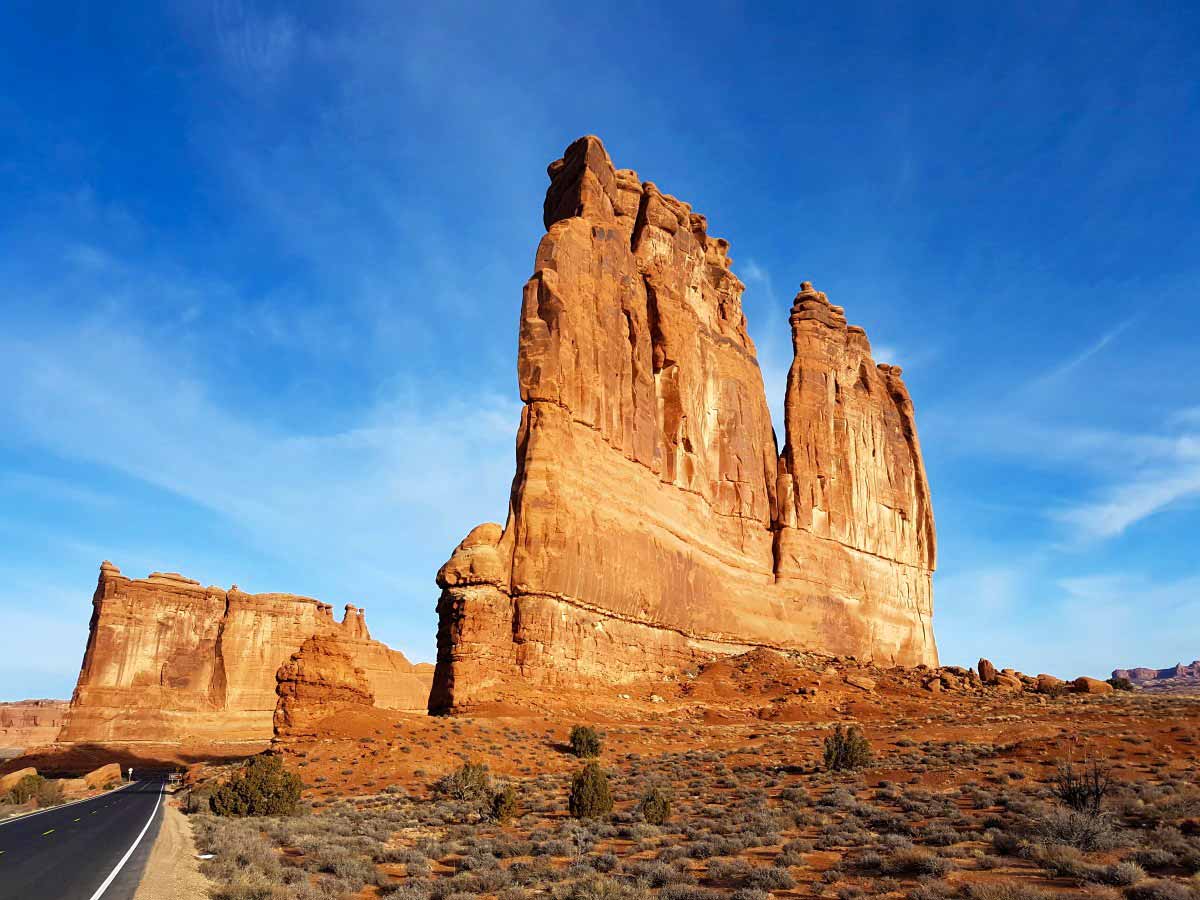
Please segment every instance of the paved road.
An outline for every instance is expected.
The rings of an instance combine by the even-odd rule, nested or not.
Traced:
[[[163,786],[160,780],[145,780],[90,800],[67,805],[0,824],[0,900],[131,900],[162,817],[159,812]]]

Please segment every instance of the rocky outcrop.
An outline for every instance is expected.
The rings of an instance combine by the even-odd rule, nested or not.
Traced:
[[[1187,693],[1200,692],[1200,659],[1188,664],[1178,663],[1173,667],[1158,669],[1142,667],[1130,669],[1114,669],[1111,676],[1115,679],[1127,679],[1133,685],[1151,692],[1168,693]]]
[[[38,774],[37,769],[32,767],[25,767],[0,776],[0,795],[6,794],[21,781],[25,778],[30,777],[36,777]]]
[[[348,604],[341,622],[335,620],[330,605],[290,594],[247,594],[236,588],[204,587],[198,582],[173,573],[155,573],[143,580],[126,579],[110,562],[102,563],[84,660],[61,740],[67,742],[200,742],[263,741],[272,738],[278,669],[312,636],[336,637],[364,672],[378,705],[393,709],[423,710],[432,676],[428,666],[413,666],[399,653],[371,639],[362,610]]]
[[[90,772],[83,777],[83,781],[88,789],[95,790],[105,789],[119,784],[124,780],[120,765],[116,763],[109,763]]]
[[[278,700],[274,716],[274,736],[279,739],[315,735],[317,724],[323,719],[349,708],[368,709],[376,705],[376,699],[365,671],[355,664],[354,648],[337,636],[323,635],[308,638],[302,646],[277,672],[277,690]]]
[[[981,658],[978,662],[977,667],[980,680],[985,684],[995,684],[998,674],[996,667],[991,661],[985,658]]]
[[[1109,683],[1093,678],[1085,676],[1080,676],[1071,682],[1073,692],[1078,693],[1099,695],[1112,693],[1114,689]]]
[[[700,657],[766,647],[850,654],[891,664],[936,664],[930,583],[936,557],[932,510],[910,400],[897,368],[873,363],[866,334],[809,284],[803,284],[790,313],[794,357],[787,383],[784,448],[777,448],[758,362],[741,307],[742,284],[733,273],[726,240],[709,236],[705,218],[629,170],[616,170],[598,138],[577,140],[550,168],[542,239],[523,298],[517,364],[523,407],[508,522],[474,528],[440,571],[438,660],[430,709],[442,710],[502,697],[517,688],[628,680],[669,671]]]
[[[69,703],[64,700],[39,699],[0,703],[0,749],[9,750],[21,749],[51,743],[56,739],[65,722]]]

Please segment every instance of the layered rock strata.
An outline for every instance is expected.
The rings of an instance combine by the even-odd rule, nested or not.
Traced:
[[[624,681],[667,671],[712,653],[738,653],[759,646],[849,654],[894,664],[935,664],[931,579],[935,558],[933,514],[910,399],[898,368],[873,363],[868,338],[823,294],[804,283],[790,314],[794,358],[787,380],[784,448],[777,448],[758,362],[741,307],[743,285],[733,273],[726,240],[709,236],[705,218],[629,170],[616,170],[599,140],[586,136],[549,167],[543,236],[522,301],[517,368],[523,405],[508,522],[474,528],[439,572],[438,665],[430,700],[434,712],[500,698],[520,686],[585,685],[589,679]]]
[[[203,587],[199,582],[172,573],[155,573],[143,580],[131,580],[106,561],[101,567],[83,664],[60,740],[67,742],[193,742],[263,741],[272,738],[278,670],[312,637],[334,638],[364,674],[376,704],[389,709],[418,710],[425,708],[432,674],[429,666],[413,666],[402,654],[371,638],[361,609],[347,604],[342,622],[335,621],[331,605],[289,594],[248,594],[236,588]]]
[[[347,709],[368,709],[376,705],[376,698],[366,672],[356,664],[354,648],[337,636],[324,635],[309,637],[299,650],[279,669],[276,677],[278,700],[274,716],[274,732],[277,739],[314,736],[321,720]]]
[[[0,703],[0,750],[14,750],[51,743],[56,739],[66,719],[69,701],[59,700],[40,699]]]
[[[1174,693],[1200,692],[1200,659],[1188,664],[1178,663],[1173,667],[1162,669],[1143,667],[1128,669],[1114,669],[1111,676],[1115,679],[1123,678],[1130,681],[1133,685],[1152,692]]]

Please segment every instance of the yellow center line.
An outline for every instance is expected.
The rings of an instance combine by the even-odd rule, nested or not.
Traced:
[[[79,822],[81,819],[77,817],[72,821],[76,822]]]
[[[54,832],[56,830],[52,828],[44,832],[43,832],[42,836],[46,836]]]

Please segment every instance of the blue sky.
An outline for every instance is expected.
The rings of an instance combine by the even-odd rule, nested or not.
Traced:
[[[515,372],[518,303],[540,234],[545,167],[577,135],[599,133],[616,161],[707,214],[711,232],[728,238],[775,413],[791,356],[786,313],[801,280],[811,280],[869,332],[878,359],[903,366],[916,406],[934,497],[940,548],[935,624],[944,661],[971,664],[981,654],[1031,672],[1103,674],[1115,665],[1166,665],[1200,656],[1200,396],[1197,289],[1200,272],[1200,17],[1194,4],[898,4],[692,4],[216,3],[14,3],[0,15],[0,356],[0,698],[68,696],[79,668],[98,563],[107,557],[137,578],[157,568],[252,591],[284,590],[365,606],[373,633],[417,659],[433,659],[435,570],[472,525],[504,518],[519,410]]]

